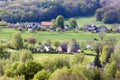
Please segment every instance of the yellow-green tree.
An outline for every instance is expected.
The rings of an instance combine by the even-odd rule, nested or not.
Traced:
[[[111,54],[110,49],[111,49],[109,45],[107,45],[103,47],[102,54],[100,58],[101,62],[104,63],[104,62],[108,62]]]

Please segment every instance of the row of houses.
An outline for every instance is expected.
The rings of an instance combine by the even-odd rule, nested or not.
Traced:
[[[37,47],[36,47],[35,51],[40,52],[53,52],[57,50],[58,52],[65,53],[75,53],[79,52],[80,48],[79,44],[76,43],[74,44],[72,49],[69,49],[68,43],[63,43],[56,49],[53,47],[49,45],[43,45],[45,46],[41,45]]]
[[[40,23],[34,22],[20,23],[15,23],[17,24],[11,23],[10,22],[7,26],[7,27],[19,29],[25,28],[29,30],[27,31],[35,30],[33,29],[39,28],[48,29],[52,28],[54,24],[52,23],[54,22],[44,22],[44,21]]]
[[[107,32],[108,30],[109,29],[105,26],[102,26],[98,27],[95,25],[84,25],[84,31],[89,32]]]
[[[89,32],[96,32],[94,33],[100,32],[104,32],[113,31],[119,33],[120,33],[120,26],[116,27],[113,26],[113,30],[111,27],[111,29],[107,29],[109,28],[105,26],[101,26],[97,27],[96,25],[92,25],[88,24],[90,25],[84,25],[84,31]]]

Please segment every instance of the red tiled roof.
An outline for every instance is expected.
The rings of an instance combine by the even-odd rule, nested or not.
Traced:
[[[53,24],[53,22],[41,22],[41,25],[44,26],[52,26]]]

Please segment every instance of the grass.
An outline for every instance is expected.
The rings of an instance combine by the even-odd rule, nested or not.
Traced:
[[[103,22],[97,21],[96,22],[96,18],[92,16],[87,16],[89,17],[74,17],[77,21],[79,27],[82,27],[86,24],[90,24],[94,25],[92,24],[99,26],[103,26],[104,25],[108,27],[112,26],[109,24],[104,24]],[[65,19],[65,24],[68,24],[68,19]]]
[[[37,41],[41,41],[42,42],[47,39],[50,39],[52,42],[57,41],[67,41],[74,38],[75,39],[79,42],[83,42],[84,40],[84,42],[88,40],[88,39],[92,39],[96,38],[100,40],[99,35],[98,33],[83,32],[79,31],[79,32],[70,31],[64,32],[58,33],[60,32],[51,32],[43,31],[45,32],[40,31],[33,33],[27,32],[29,31],[23,31],[25,32],[21,32],[21,33],[23,37],[24,38],[28,38],[26,37],[32,36],[36,37]],[[9,40],[12,35],[12,34],[16,32],[16,30],[8,28],[3,28],[2,30],[1,28],[0,35],[0,40],[3,39]],[[115,33],[108,33],[107,32],[106,37],[109,36],[115,36],[120,42],[120,34],[119,33],[113,34]]]

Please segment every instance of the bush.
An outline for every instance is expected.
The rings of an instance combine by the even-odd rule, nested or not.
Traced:
[[[33,58],[32,53],[28,50],[22,50],[20,51],[19,52],[20,56],[20,60],[23,62],[26,62],[28,60],[33,60]]]
[[[33,80],[48,80],[50,75],[51,75],[51,72],[47,70],[43,70],[36,73],[38,74],[35,74]]]
[[[63,30],[59,27],[57,28],[56,29],[57,32],[59,32]]]
[[[50,80],[70,80],[70,70],[67,68],[65,67],[61,69],[57,69],[54,73],[53,72],[49,79]]]
[[[18,53],[11,53],[10,58],[11,61],[19,61],[20,59],[20,54]]]
[[[43,69],[43,68],[40,63],[30,60],[31,61],[28,61],[25,63],[26,67],[26,72],[25,76],[27,80],[32,79],[37,72]]]
[[[71,61],[71,65],[78,64],[82,64],[83,60],[84,60],[85,56],[86,55],[82,54],[75,53],[73,56],[72,60]]]

